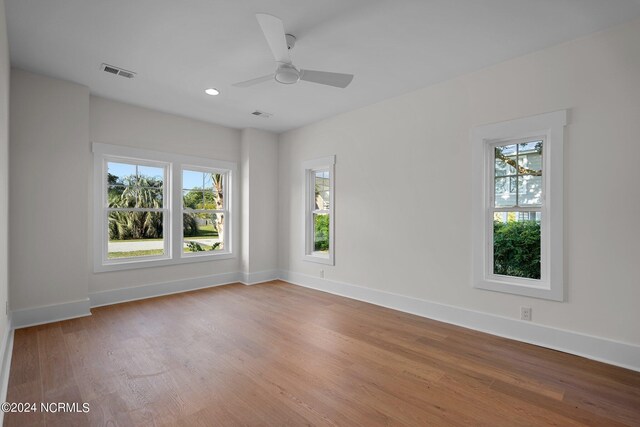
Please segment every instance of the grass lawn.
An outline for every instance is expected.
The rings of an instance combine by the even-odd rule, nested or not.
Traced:
[[[108,252],[108,259],[126,258],[131,257],[148,256],[163,255],[163,249],[152,249],[150,250],[142,250],[122,252]]]
[[[218,237],[218,233],[214,228],[214,224],[209,224],[211,225],[200,225],[198,228],[198,232],[193,236],[185,236],[185,238],[192,237]]]

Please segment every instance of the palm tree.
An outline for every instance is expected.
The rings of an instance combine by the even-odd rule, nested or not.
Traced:
[[[162,181],[149,177],[132,175],[122,179],[122,185],[115,186],[109,193],[109,208],[144,208],[157,209],[162,208],[163,191]],[[162,237],[163,229],[163,221],[162,214],[158,212],[140,211],[111,211],[109,215],[109,238],[114,239],[137,239]]]
[[[218,210],[224,210],[224,175],[212,173],[211,176],[213,184],[216,190],[217,196],[215,200],[216,208]],[[224,216],[217,214],[216,216],[215,223],[219,238],[220,238],[224,246],[224,232]]]

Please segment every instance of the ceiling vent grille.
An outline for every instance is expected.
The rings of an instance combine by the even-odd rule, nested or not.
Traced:
[[[271,115],[273,114],[257,110],[251,113],[251,114],[257,117],[265,118],[269,118],[273,116]]]
[[[107,64],[103,63],[101,65],[101,70],[106,72],[112,74],[131,79],[135,77],[136,73],[131,71],[130,71],[117,67]]]

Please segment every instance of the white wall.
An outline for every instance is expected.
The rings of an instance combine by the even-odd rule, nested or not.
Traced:
[[[240,131],[221,126],[159,112],[97,97],[91,95],[90,108],[90,141],[95,142],[124,145],[134,147],[235,162],[240,162]],[[148,268],[104,273],[91,273],[89,279],[89,293],[171,281],[182,280],[218,274],[236,272],[240,270],[240,250],[235,258],[161,267]],[[239,248],[240,240],[236,233],[235,247]],[[86,205],[91,211],[90,202],[86,199]],[[92,237],[90,232],[87,241]]]
[[[86,299],[88,278],[87,233],[88,226],[87,201],[89,186],[89,89],[83,86],[14,69],[11,75],[10,133],[10,282],[11,310],[17,310]]]
[[[247,281],[252,282],[269,278],[269,273],[278,270],[277,231],[278,205],[278,135],[269,132],[252,129],[244,129],[241,134],[242,170],[243,179],[242,192],[243,238],[243,272],[249,275]]]
[[[640,54],[640,20],[620,27],[548,49],[280,135],[279,217],[279,263],[282,270],[318,277],[321,268],[328,279],[510,318],[519,318],[520,305],[532,306],[535,323],[640,345],[640,325],[638,262],[640,258],[640,166],[640,119]],[[565,268],[567,272],[567,302],[559,303],[475,289],[471,288],[471,156],[469,130],[475,126],[567,108],[571,110],[565,148]],[[332,154],[337,156],[335,180],[336,267],[303,262],[302,161]]]
[[[8,299],[8,241],[9,225],[8,220],[9,204],[9,90],[10,65],[5,16],[4,0],[0,0],[0,340],[4,341],[4,335],[6,331],[8,320],[4,308]]]

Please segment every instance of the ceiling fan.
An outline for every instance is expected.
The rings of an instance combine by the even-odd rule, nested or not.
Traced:
[[[259,13],[256,17],[275,59],[277,66],[275,73],[245,81],[233,84],[236,87],[247,87],[274,79],[278,82],[284,84],[294,84],[301,80],[326,85],[342,88],[346,88],[351,82],[354,76],[351,74],[346,74],[311,70],[299,69],[293,65],[288,51],[294,47],[296,38],[292,35],[285,33],[284,27],[281,19],[272,15]]]

